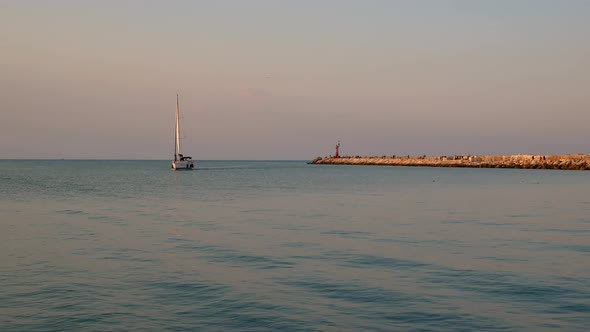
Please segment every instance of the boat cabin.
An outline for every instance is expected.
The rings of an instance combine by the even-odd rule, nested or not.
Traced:
[[[188,156],[184,157],[186,156],[183,156],[183,154],[179,154],[180,161],[189,160],[193,159],[191,158],[193,157]]]

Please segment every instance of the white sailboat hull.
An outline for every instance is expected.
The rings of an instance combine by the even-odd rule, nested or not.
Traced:
[[[172,169],[177,170],[193,170],[194,168],[194,163],[191,161],[172,161]]]

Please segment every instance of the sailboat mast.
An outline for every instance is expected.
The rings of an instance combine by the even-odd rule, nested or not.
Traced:
[[[175,150],[178,154],[182,154],[180,146],[179,121],[179,102],[178,95],[177,93],[176,108],[176,131],[175,135],[176,139],[176,150]]]

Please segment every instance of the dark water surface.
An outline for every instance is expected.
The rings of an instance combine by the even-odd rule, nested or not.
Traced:
[[[168,161],[0,161],[0,331],[589,331],[590,321],[590,172],[539,170],[473,169],[348,166],[313,166],[300,162],[199,161],[195,172],[171,172]]]

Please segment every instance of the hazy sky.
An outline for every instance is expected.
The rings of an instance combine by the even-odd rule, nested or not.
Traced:
[[[198,159],[309,159],[330,154],[339,139],[343,155],[439,154],[590,153],[590,0],[485,0],[329,1],[316,0],[272,1],[26,1],[0,1],[0,158],[71,158],[170,159],[173,153],[175,96],[180,93],[184,152]]]

